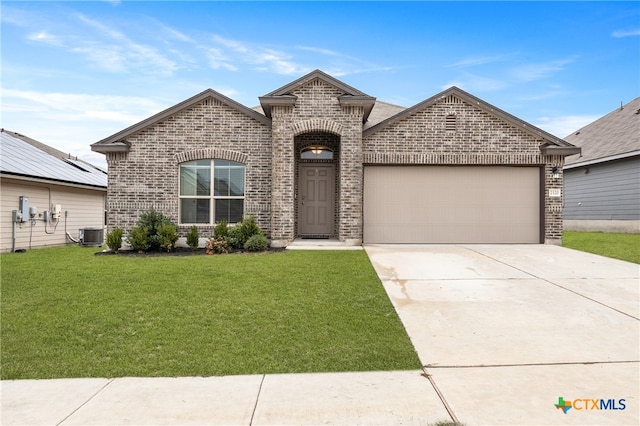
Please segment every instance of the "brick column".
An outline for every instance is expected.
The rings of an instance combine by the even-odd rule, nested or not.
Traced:
[[[352,108],[358,111],[345,126],[340,142],[340,182],[339,239],[347,245],[362,245],[363,221],[363,155],[361,121],[362,113],[362,108]]]
[[[288,123],[292,108],[287,106],[278,106],[272,108],[272,170],[271,195],[272,199],[271,210],[271,247],[284,247],[294,240],[295,203],[294,198],[294,140],[292,131]]]

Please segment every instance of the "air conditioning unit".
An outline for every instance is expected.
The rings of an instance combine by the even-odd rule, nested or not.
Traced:
[[[103,244],[104,240],[104,228],[81,228],[79,231],[80,244],[87,246],[99,246]]]

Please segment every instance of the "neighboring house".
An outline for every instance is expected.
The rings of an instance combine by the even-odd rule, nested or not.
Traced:
[[[566,137],[565,140],[581,148],[582,155],[568,158],[564,168],[565,195],[564,222],[565,229],[572,230],[624,232],[640,233],[640,98],[637,98]]]
[[[84,243],[95,243],[87,238],[104,234],[105,201],[107,190],[107,173],[90,164],[20,134],[2,129],[0,143],[0,210],[1,214],[0,251],[5,252],[47,246],[63,244],[83,237]],[[92,232],[83,233],[79,229],[87,229]]]
[[[144,210],[155,207],[178,222],[182,235],[195,224],[203,235],[210,236],[216,221],[237,222],[244,215],[253,215],[276,247],[289,245],[295,238],[334,238],[348,245],[374,243],[561,243],[562,234],[562,169],[565,156],[580,152],[578,148],[454,87],[407,109],[380,102],[318,69],[260,98],[261,112],[246,107],[210,89],[92,145],[92,150],[106,154],[109,169],[108,228],[119,226],[129,231]]]

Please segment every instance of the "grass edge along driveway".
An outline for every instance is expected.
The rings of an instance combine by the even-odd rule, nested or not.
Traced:
[[[287,251],[274,253],[204,256],[131,257],[123,256],[94,256],[95,249],[69,246],[1,255],[1,285],[2,379],[147,376],[191,376],[420,369],[420,363],[405,331],[364,251]]]

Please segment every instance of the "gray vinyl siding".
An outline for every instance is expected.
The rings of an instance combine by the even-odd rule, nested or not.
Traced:
[[[597,164],[565,170],[564,175],[564,194],[565,198],[564,215],[564,220],[640,220],[640,158],[633,159]]]

